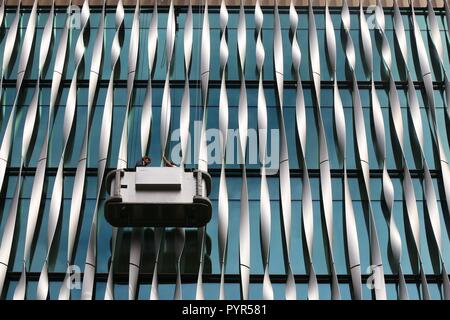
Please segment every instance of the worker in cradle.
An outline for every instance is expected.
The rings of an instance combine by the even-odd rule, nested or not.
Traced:
[[[146,167],[146,166],[150,165],[151,161],[150,157],[146,156],[143,156],[141,159],[136,162],[135,167]]]
[[[135,167],[145,167],[149,165],[150,165],[151,161],[150,157],[146,156],[145,156],[136,162]],[[163,161],[165,166],[168,167],[176,167],[176,165],[173,161],[169,160],[165,157],[163,157]]]

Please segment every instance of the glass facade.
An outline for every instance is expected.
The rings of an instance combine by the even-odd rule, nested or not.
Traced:
[[[155,6],[142,3],[140,7],[72,7],[5,7],[0,36],[0,58],[3,62],[0,128],[1,149],[0,158],[5,171],[0,198],[1,269],[5,271],[1,294],[3,299],[69,298],[61,294],[67,272],[71,277],[70,298],[173,299],[177,286],[177,270],[181,275],[181,298],[188,299],[204,298],[209,299],[267,298],[286,299],[286,283],[292,273],[295,299],[355,299],[360,289],[361,299],[444,299],[449,298],[447,268],[450,268],[449,172],[450,142],[449,92],[450,56],[449,8],[445,7],[414,9],[387,7],[349,7],[349,29],[343,24],[344,8],[263,6],[260,33],[265,56],[260,77],[257,61],[258,26],[255,22],[256,6],[228,6],[225,37],[228,53],[225,73],[221,68],[224,8],[217,5],[203,6]],[[234,133],[228,136],[226,164],[221,178],[222,156],[220,148],[207,147],[208,171],[212,177],[213,215],[203,240],[198,229],[186,229],[183,255],[177,269],[178,229],[166,229],[159,250],[155,244],[159,230],[113,229],[103,217],[103,204],[108,194],[103,189],[98,193],[99,164],[108,172],[120,166],[121,137],[126,123],[125,167],[132,168],[143,152],[151,156],[153,166],[159,166],[166,134],[166,155],[178,163],[176,155],[180,152],[180,123],[186,118],[193,141],[206,120],[206,144],[212,145],[216,136],[208,129],[220,129],[225,109],[228,116],[227,128]],[[284,129],[288,156],[288,190],[279,171],[267,171],[269,229],[261,227],[262,160],[257,155],[263,143],[257,133],[261,125],[261,87],[266,100],[267,155],[282,168]],[[327,11],[330,17],[335,38],[336,71],[330,65],[330,48],[327,42]],[[186,83],[186,21],[192,19],[192,56]],[[93,292],[90,296],[85,272],[91,248],[94,252]],[[336,91],[342,103],[345,131],[336,126]],[[198,168],[199,151],[192,142],[186,168]],[[248,128],[245,165],[239,162],[239,139]],[[41,199],[32,199],[38,172],[45,172]],[[364,175],[360,129],[365,128],[368,176]],[[306,180],[311,194],[311,219],[304,219]],[[349,232],[357,238],[358,264],[352,264]],[[150,36],[157,34],[155,57],[149,74]],[[298,73],[293,66],[293,36],[301,53]],[[89,92],[96,60],[100,59],[98,82],[93,84],[95,95]],[[364,52],[370,39],[373,70],[369,73]],[[85,171],[77,172],[83,164],[83,145],[89,121]],[[329,170],[323,168],[322,140],[326,138]],[[243,247],[248,248],[246,263],[250,275],[247,286],[243,269]],[[406,64],[403,55],[397,13],[403,23]],[[205,48],[209,55],[209,82],[204,83]],[[182,105],[187,83],[190,96],[187,117]],[[304,118],[299,122],[299,85],[304,102]],[[47,138],[48,153],[45,171],[39,171]],[[105,135],[105,112],[111,112],[110,135]],[[148,147],[143,145],[143,122],[149,125]],[[387,68],[382,44],[389,46],[391,65]],[[381,277],[377,272],[375,241],[382,262]],[[374,94],[379,102],[381,122],[374,115]],[[340,154],[338,134],[345,136],[345,155]],[[378,289],[370,289],[374,276],[384,278]],[[355,113],[355,96],[360,96],[362,114]],[[226,182],[227,198],[221,198],[220,179]],[[299,123],[306,123],[304,143],[299,136]],[[36,87],[39,91],[34,117],[31,111]],[[359,285],[351,274],[356,266],[361,272]],[[399,104],[399,114],[393,113],[394,90]],[[380,8],[384,15],[384,29],[375,14]],[[380,157],[378,147],[381,140],[385,143],[385,157]],[[281,95],[276,77],[284,69]],[[349,204],[353,208],[354,228],[349,225]],[[65,52],[62,72],[58,73],[58,59]],[[361,28],[361,11],[368,27],[367,35]],[[82,196],[79,210],[73,200],[76,193]],[[354,49],[354,69],[351,65],[350,38]],[[281,46],[277,48],[277,21],[280,28]],[[67,34],[67,50],[58,51]],[[415,95],[419,113],[411,111]],[[48,281],[42,277],[43,266],[48,269]],[[399,123],[403,130],[401,148],[399,144]],[[292,12],[298,16],[298,24],[293,27]],[[42,45],[48,44],[48,52],[42,58]],[[320,72],[318,91],[315,73],[317,67]],[[246,104],[242,104],[242,90],[246,91]],[[150,113],[144,109],[150,95]],[[428,62],[431,78],[423,71]],[[30,213],[36,211],[35,229]],[[228,104],[224,108],[223,83]],[[311,284],[313,264],[316,284]],[[385,135],[380,141],[380,122]],[[49,38],[45,28],[51,20]],[[225,227],[226,240],[218,227]],[[123,23],[117,24],[123,8]],[[211,40],[205,47],[205,32]],[[404,195],[415,195],[413,203]],[[221,263],[226,244],[224,269]],[[267,234],[268,249],[262,245]],[[98,50],[98,33],[103,50]],[[121,53],[114,67],[115,53]],[[156,17],[156,30],[150,26]],[[203,282],[198,284],[199,268]],[[130,282],[137,284],[130,293]],[[137,281],[130,275],[139,272]],[[314,51],[314,33],[318,50]],[[333,198],[325,198],[328,189]],[[166,53],[172,44],[173,54]],[[270,282],[263,276],[270,273]],[[334,272],[338,283],[333,284]]]

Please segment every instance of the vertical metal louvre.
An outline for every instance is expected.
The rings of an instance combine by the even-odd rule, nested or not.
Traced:
[[[450,155],[450,10],[448,0],[439,7],[429,0],[426,7],[400,7],[396,0],[390,8],[380,0],[334,6],[288,0],[236,2],[212,0],[162,3],[137,0],[125,8],[122,0],[113,6],[107,1],[68,1],[67,7],[54,4],[42,8],[37,0],[27,7],[19,0],[7,5],[0,1],[1,52],[0,97],[2,112],[0,119],[0,297],[14,300],[127,299],[309,299],[450,299],[449,261],[450,249],[450,169],[448,159]],[[132,168],[136,157],[152,153],[152,166],[165,166],[178,155],[180,167],[211,174],[213,216],[210,224],[200,228],[117,228],[107,225],[103,213],[105,175],[112,170]],[[79,293],[71,288],[75,264],[82,264]],[[217,151],[210,147],[211,129],[217,130]],[[373,290],[366,289],[373,276],[375,280]],[[62,261],[56,272],[55,255]]]

